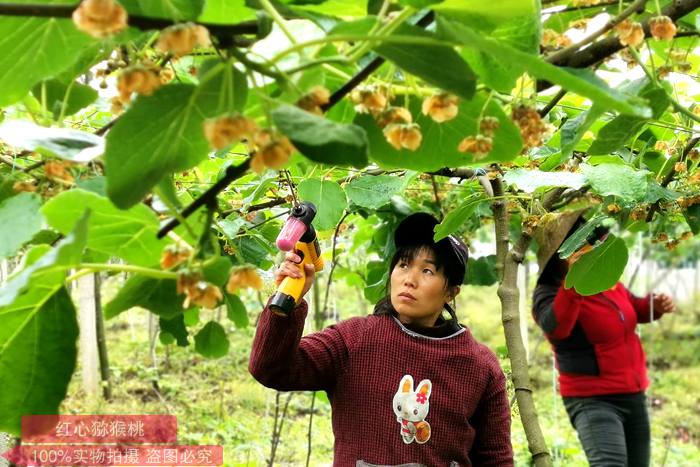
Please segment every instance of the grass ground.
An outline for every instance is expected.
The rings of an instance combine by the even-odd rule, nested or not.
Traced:
[[[224,318],[231,345],[229,353],[221,359],[207,360],[195,353],[192,347],[184,348],[157,344],[155,350],[156,362],[154,366],[148,342],[147,312],[134,309],[106,323],[112,375],[113,398],[109,402],[87,396],[82,392],[80,370],[75,374],[62,409],[64,413],[173,414],[178,416],[180,444],[220,444],[224,446],[225,466],[265,465],[270,455],[277,393],[256,383],[247,372],[247,363],[254,327],[237,329]],[[696,353],[700,330],[699,317],[681,309],[676,320],[643,328],[643,339],[653,365],[651,371],[652,380],[653,466],[677,466],[700,465],[700,392],[695,388],[700,377],[700,357]],[[543,431],[557,466],[585,466],[586,462],[577,439],[553,386],[553,374],[550,351],[537,329],[531,329],[529,342],[535,399]],[[505,352],[500,320],[500,309],[494,288],[473,288],[465,287],[458,304],[462,321],[470,327],[475,336],[500,354]],[[275,465],[306,465],[311,393],[294,393],[291,397],[275,455]],[[320,394],[314,402],[310,466],[331,464],[333,440],[328,402]],[[518,416],[514,413],[512,438],[516,454],[516,465],[530,465],[527,444]],[[252,324],[258,314],[252,301],[249,310]],[[341,318],[352,316],[353,298]],[[203,323],[214,317],[214,313],[203,313],[199,320]],[[339,287],[338,296],[355,296]],[[502,362],[507,373],[509,363],[505,358]],[[287,401],[284,395],[280,400],[282,406]]]

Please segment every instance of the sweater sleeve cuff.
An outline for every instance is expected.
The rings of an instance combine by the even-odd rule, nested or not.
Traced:
[[[280,324],[285,323],[289,324],[289,320],[293,320],[293,324],[301,324],[302,327],[308,312],[308,304],[305,299],[302,298],[295,306],[289,316],[287,316],[273,312],[269,306],[272,297],[270,297],[265,307],[265,313],[269,313],[270,316],[273,322]]]

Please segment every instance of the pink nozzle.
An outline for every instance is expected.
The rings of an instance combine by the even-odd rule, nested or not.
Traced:
[[[279,234],[276,240],[277,247],[281,250],[285,251],[289,251],[293,250],[296,244],[307,230],[305,223],[293,217],[289,217]]]

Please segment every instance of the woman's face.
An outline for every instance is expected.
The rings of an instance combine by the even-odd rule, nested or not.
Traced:
[[[433,252],[426,248],[420,250],[412,260],[400,260],[392,270],[390,282],[391,292],[391,302],[398,315],[401,322],[407,324],[415,324],[423,326],[432,326],[440,315],[445,304],[454,298],[459,291],[459,287],[446,288],[446,278],[442,271],[437,271]]]

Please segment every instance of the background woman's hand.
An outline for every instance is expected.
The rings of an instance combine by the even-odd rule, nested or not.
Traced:
[[[279,285],[285,277],[297,278],[301,278],[302,274],[300,270],[301,257],[293,252],[286,252],[284,261],[283,261],[275,272],[274,276],[277,285]],[[307,293],[313,283],[315,275],[315,268],[313,264],[304,264],[306,276],[300,299]]]
[[[667,313],[673,312],[675,309],[675,305],[671,297],[665,294],[653,294],[653,305],[654,315],[661,315]]]

